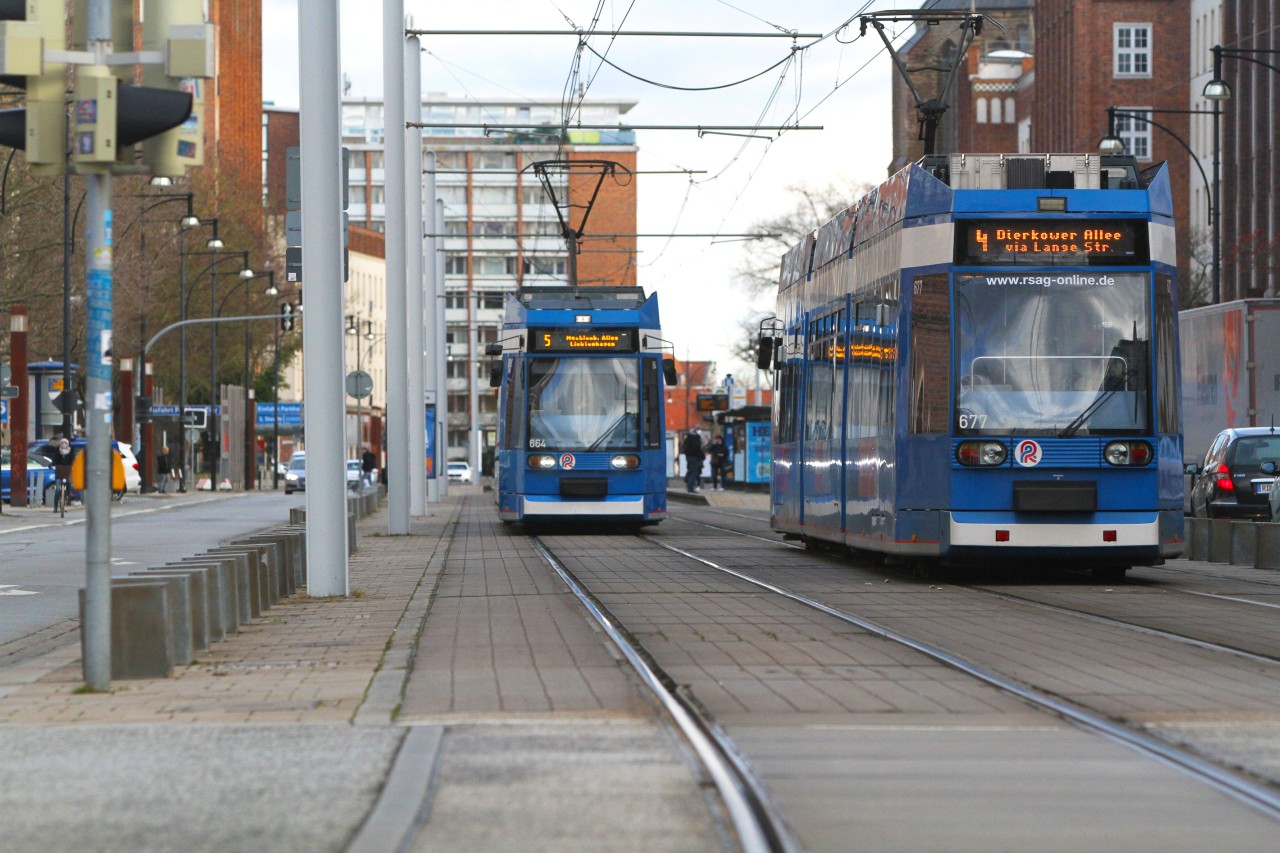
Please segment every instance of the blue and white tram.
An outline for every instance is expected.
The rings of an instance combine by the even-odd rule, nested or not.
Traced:
[[[928,158],[901,171],[789,251],[783,258],[775,328],[761,337],[761,366],[775,366],[771,526],[787,535],[909,558],[960,562],[998,558],[1081,558],[1100,576],[1116,577],[1133,564],[1157,564],[1183,549],[1182,490],[1174,224],[1167,166],[1140,172],[1132,159],[1091,155],[954,155]]]
[[[666,516],[666,471],[664,383],[675,384],[674,360],[662,358],[670,345],[661,340],[657,296],[647,297],[639,287],[527,287],[507,297],[502,339],[488,350],[503,357],[490,382],[500,388],[497,463],[497,503],[503,521],[531,521],[560,518],[598,518],[642,524],[659,522]]]

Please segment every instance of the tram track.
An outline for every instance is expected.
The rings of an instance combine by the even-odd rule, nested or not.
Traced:
[[[791,853],[801,848],[772,802],[763,784],[733,743],[692,695],[675,683],[599,599],[592,594],[539,536],[529,536],[535,551],[557,574],[605,633],[688,744],[717,789],[744,851],[748,853]]]
[[[1198,751],[1153,734],[1115,714],[1098,710],[1050,691],[1046,691],[969,660],[946,649],[784,587],[752,573],[668,543],[655,536],[637,536],[648,546],[659,548],[792,601],[914,651],[1021,700],[1038,709],[1170,767],[1245,804],[1269,818],[1280,822],[1280,793],[1264,777],[1253,774],[1247,768],[1221,765]],[[1046,610],[1062,616],[1085,619],[1116,628],[1132,630],[1151,637],[1191,645],[1204,651],[1230,655],[1248,662],[1270,666],[1280,663],[1279,658],[1149,627],[974,586],[957,585],[952,588],[976,593],[1012,604]],[[677,520],[727,534],[800,550],[805,547],[706,522],[681,517]]]

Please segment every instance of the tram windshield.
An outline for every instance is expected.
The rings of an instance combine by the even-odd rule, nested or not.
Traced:
[[[528,363],[529,411],[528,447],[559,450],[595,451],[639,449],[640,391],[639,360],[634,358],[562,357],[558,358],[531,358]]]
[[[956,426],[961,434],[1109,435],[1142,433],[1149,430],[1149,276],[1131,273],[1055,273],[956,276]]]

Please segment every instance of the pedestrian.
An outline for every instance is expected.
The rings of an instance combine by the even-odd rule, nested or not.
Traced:
[[[374,472],[377,467],[377,456],[367,447],[363,450],[361,462],[362,478],[363,485],[372,486],[374,481]]]
[[[170,455],[170,450],[168,446],[162,446],[156,458],[156,472],[158,483],[158,491],[162,493],[167,493],[167,488],[172,472],[172,463]]]
[[[712,484],[712,491],[724,491],[725,474],[728,466],[729,458],[728,449],[720,434],[716,434],[708,448],[710,457]]]
[[[688,433],[683,441],[681,450],[686,459],[686,485],[688,493],[696,493],[699,489],[701,472],[705,456],[703,450],[702,439],[698,429],[695,428]]]

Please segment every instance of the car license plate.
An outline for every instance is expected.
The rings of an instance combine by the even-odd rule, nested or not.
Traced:
[[[1255,482],[1255,494],[1269,494],[1272,490],[1275,481],[1268,481],[1266,482]]]

